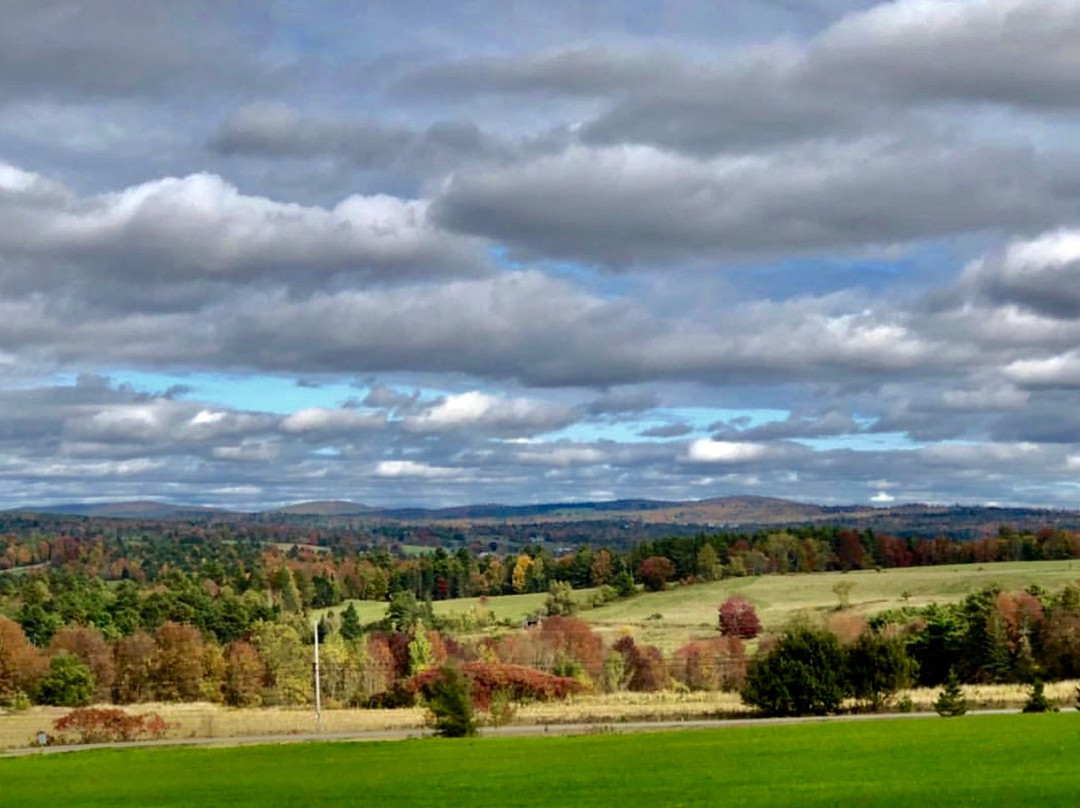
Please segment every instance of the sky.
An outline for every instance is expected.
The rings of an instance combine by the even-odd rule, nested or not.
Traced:
[[[626,2],[347,0],[5,0],[0,35],[0,507],[148,498],[252,510],[312,499],[347,499],[379,507],[620,499],[691,499],[752,494],[831,504],[968,503],[1080,508],[1080,0],[630,0]]]

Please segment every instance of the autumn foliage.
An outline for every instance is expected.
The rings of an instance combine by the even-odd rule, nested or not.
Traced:
[[[53,725],[54,731],[59,734],[51,740],[55,743],[75,743],[80,744],[134,741],[148,739],[160,739],[170,729],[177,725],[166,722],[158,713],[129,714],[118,708],[79,708],[56,720]]]
[[[738,637],[731,636],[690,642],[675,651],[672,658],[671,672],[674,679],[691,690],[718,690],[735,691],[741,689],[745,682],[747,663],[744,645]]]
[[[525,666],[475,661],[461,665],[461,672],[470,680],[472,697],[475,707],[485,710],[490,708],[493,692],[502,691],[515,701],[544,701],[564,699],[571,695],[585,691],[585,685],[574,678],[557,676]],[[410,678],[405,684],[407,691],[425,694],[441,676],[441,669],[434,668],[422,672]]]
[[[676,572],[676,567],[671,560],[663,556],[650,556],[642,561],[638,569],[638,577],[649,591],[660,591],[664,589],[667,582],[673,578]]]
[[[734,595],[724,601],[719,608],[719,627],[722,635],[744,639],[752,639],[760,633],[761,627],[760,621],[752,604],[744,596]]]

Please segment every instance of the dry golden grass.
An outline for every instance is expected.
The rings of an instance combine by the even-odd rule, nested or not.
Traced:
[[[254,735],[285,735],[315,732],[315,716],[312,708],[257,708],[235,709],[209,703],[148,703],[128,706],[123,709],[130,713],[157,712],[168,722],[179,725],[167,733],[168,738],[224,738]],[[323,712],[322,729],[325,733],[345,733],[369,731],[418,729],[424,725],[424,712],[421,708],[390,710],[328,710]],[[53,721],[70,711],[66,708],[46,707],[33,707],[26,711],[6,713],[0,710],[0,749],[25,746],[41,731],[51,732]]]
[[[737,693],[711,692],[681,692],[663,691],[654,693],[634,693],[628,692],[576,697],[563,702],[534,703],[521,706],[516,712],[515,723],[525,724],[594,723],[641,721],[691,720],[750,713]]]
[[[605,723],[689,720],[748,715],[750,711],[736,693],[663,691],[656,693],[620,693],[579,696],[563,702],[525,704],[517,708],[513,723],[530,725],[576,723]],[[315,732],[315,722],[312,709],[261,708],[233,709],[206,703],[184,704],[148,704],[128,706],[128,712],[159,712],[168,722],[180,724],[166,736],[174,738],[233,738],[257,735],[288,735]],[[330,734],[386,730],[418,730],[424,727],[425,713],[421,708],[389,710],[340,709],[323,712],[323,732]],[[0,749],[26,747],[40,730],[51,731],[53,721],[67,712],[65,708],[35,707],[22,712],[0,714]],[[1027,699],[1030,689],[1022,685],[964,685],[963,690],[970,709],[1019,709]],[[1046,684],[1046,696],[1063,708],[1075,705],[1077,681],[1063,681]],[[915,711],[931,711],[939,689],[923,688],[904,691],[899,696],[909,696]]]

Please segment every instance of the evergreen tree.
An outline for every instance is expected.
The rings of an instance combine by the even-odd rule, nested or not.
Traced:
[[[954,669],[950,669],[938,698],[934,703],[934,707],[938,714],[944,717],[960,716],[966,714],[967,704]]]
[[[787,632],[780,640],[776,648],[765,657],[754,660],[748,671],[746,685],[741,694],[743,701],[767,714],[776,716],[813,714],[820,715],[838,711],[847,690],[845,655],[835,635],[828,632],[799,627]]]
[[[441,668],[439,677],[428,686],[426,694],[429,708],[435,717],[435,734],[444,737],[464,737],[476,735],[478,731],[478,725],[471,698],[471,689],[469,681],[456,664],[450,663]]]
[[[350,602],[348,606],[342,614],[341,635],[345,640],[353,640],[357,639],[362,635],[363,631],[358,612],[354,603]]]

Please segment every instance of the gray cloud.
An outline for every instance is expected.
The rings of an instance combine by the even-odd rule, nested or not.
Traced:
[[[695,431],[693,426],[689,424],[681,422],[674,422],[647,428],[638,433],[639,437],[669,438],[682,437]]]
[[[574,48],[538,54],[475,58],[425,68],[406,77],[401,84],[410,91],[461,97],[496,94],[595,98],[609,105],[581,129],[584,139],[599,143],[646,143],[701,156],[739,149],[756,150],[763,144],[855,133],[897,125],[910,111],[947,104],[995,104],[1024,109],[1075,108],[1080,98],[1080,83],[1073,59],[1073,44],[1080,33],[1080,5],[1073,0],[970,0],[950,3],[900,0],[843,17],[803,45],[784,41],[730,53],[711,62],[687,58],[669,49]]]
[[[512,167],[458,173],[435,201],[434,218],[447,228],[504,241],[528,255],[545,255],[618,267],[682,260],[727,259],[834,250],[928,239],[984,229],[1041,227],[1080,214],[1080,163],[1065,154],[1053,159],[1024,150],[925,143],[871,143],[701,162],[644,148],[579,149]]]
[[[161,496],[242,506],[327,496],[399,504],[649,495],[673,498],[750,492],[835,502],[889,495],[900,500],[1068,502],[1080,460],[1080,284],[1080,163],[1075,150],[1080,0],[956,0],[680,3],[640,0],[617,9],[555,0],[539,8],[482,1],[470,4],[194,3],[165,8],[120,0],[85,4],[15,1],[0,34],[0,291],[0,486],[9,502]],[[732,409],[751,415],[699,429]],[[235,392],[221,394],[223,373],[239,380]],[[343,403],[332,392],[352,383],[355,395]],[[151,380],[125,387],[107,374]]]
[[[330,155],[362,167],[428,173],[439,169],[448,170],[464,161],[497,157],[509,153],[509,148],[481,131],[476,124],[468,121],[439,121],[419,130],[404,126],[392,126],[376,120],[349,121],[303,117],[284,104],[253,104],[234,111],[211,142],[212,147],[226,155],[254,155],[283,158],[309,158]]]
[[[0,275],[0,287],[15,293],[76,289],[80,299],[104,305],[134,304],[167,309],[188,308],[221,295],[224,285],[266,282],[306,288],[333,282],[394,282],[417,277],[485,274],[488,270],[478,245],[444,233],[429,221],[426,202],[380,195],[348,197],[330,209],[304,206],[245,195],[216,175],[202,174],[152,181],[114,193],[81,198],[42,176],[0,163],[0,258],[6,271]]]

